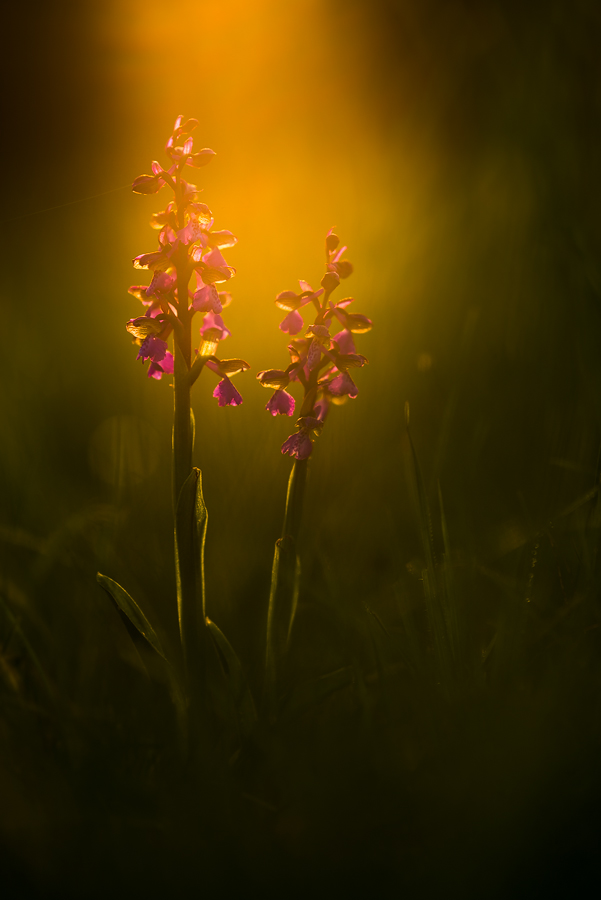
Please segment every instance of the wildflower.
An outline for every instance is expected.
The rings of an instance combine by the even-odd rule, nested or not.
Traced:
[[[226,375],[219,383],[213,392],[213,397],[217,398],[219,406],[221,407],[229,405],[232,406],[239,406],[243,401],[242,397],[228,377]]]
[[[280,329],[286,333],[293,335],[297,334],[303,327],[304,323],[303,319],[298,310],[302,306],[306,305],[310,302],[314,302],[319,308],[318,299],[323,293],[323,287],[316,292],[307,281],[299,280],[299,284],[301,288],[301,293],[296,294],[292,291],[284,291],[277,295],[275,302],[278,307],[289,312],[280,324]]]
[[[303,432],[299,432],[289,437],[282,446],[281,450],[282,454],[286,454],[300,460],[308,458],[312,451],[313,445],[311,440],[307,434]]]
[[[221,380],[213,391],[213,395],[218,401],[219,407],[228,406],[240,406],[244,400],[231,381],[229,376],[232,376],[248,369],[250,365],[243,360],[239,359],[218,360],[214,356],[206,362],[206,366],[213,371],[221,376]]]
[[[288,313],[280,325],[281,330],[294,336],[288,347],[291,361],[287,369],[267,369],[258,373],[257,378],[262,385],[274,391],[265,408],[272,415],[293,415],[296,401],[287,388],[295,382],[300,382],[304,391],[300,417],[296,422],[297,432],[287,438],[282,447],[282,452],[301,460],[310,457],[314,440],[320,433],[332,404],[337,405],[358,396],[358,388],[348,370],[367,365],[367,359],[356,351],[354,335],[364,333],[371,329],[373,323],[366,316],[349,312],[347,308],[354,301],[350,296],[335,303],[329,298],[341,281],[353,272],[352,264],[342,257],[347,246],[339,248],[340,240],[331,228],[325,238],[326,271],[316,292],[307,282],[300,281],[300,294],[289,290],[276,295],[276,305]],[[310,303],[314,305],[316,314],[313,324],[308,326],[302,338],[296,337],[305,325],[299,310]],[[335,319],[342,324],[342,329],[331,338],[330,328]]]
[[[185,167],[200,168],[210,162],[215,155],[208,147],[195,151],[192,133],[198,126],[198,120],[178,116],[164,148],[169,161],[165,167],[155,160],[151,165],[151,174],[137,177],[132,186],[136,193],[155,193],[165,186],[172,188],[173,197],[162,210],[152,214],[151,225],[158,233],[158,248],[134,257],[133,264],[136,269],[150,271],[151,284],[130,286],[129,292],[146,306],[146,315],[128,321],[126,327],[139,346],[138,359],[149,362],[149,376],[158,379],[165,373],[174,371],[173,356],[167,349],[167,340],[172,331],[182,350],[180,357],[189,368],[196,365],[189,384],[195,381],[208,359],[215,356],[219,342],[231,334],[221,318],[222,311],[232,300],[228,291],[219,291],[217,286],[230,280],[236,272],[227,262],[222,251],[235,246],[237,240],[230,230],[214,230],[214,217],[209,207],[198,199],[198,187],[182,178]],[[229,380],[229,373],[224,371],[214,394],[221,405],[240,405],[241,397]],[[201,358],[197,366],[194,361],[190,346],[181,344],[190,333],[190,321],[197,312],[204,314],[200,332],[202,340],[197,356]],[[195,288],[191,291],[189,283],[194,276]]]
[[[289,436],[282,446],[281,450],[282,454],[286,454],[300,460],[308,458],[312,452],[313,444],[311,433],[319,434],[323,424],[319,419],[313,416],[306,416],[298,419],[296,423],[298,430],[297,434]]]
[[[295,401],[292,395],[282,389],[277,389],[274,393],[266,405],[265,409],[274,416],[281,414],[289,416],[293,414],[295,406]]]

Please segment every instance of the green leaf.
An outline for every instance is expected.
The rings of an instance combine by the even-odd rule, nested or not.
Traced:
[[[239,658],[223,633],[212,620],[206,617],[206,624],[220,656],[230,690],[238,716],[242,733],[246,736],[251,733],[257,720],[257,716],[255,706],[251,692]]]
[[[353,682],[354,671],[352,666],[347,666],[308,681],[291,690],[284,700],[282,708],[282,718],[289,719],[297,716],[319,704],[336,691],[346,688]]]
[[[111,597],[119,608],[127,617],[136,629],[146,640],[160,657],[169,662],[159,638],[148,620],[136,602],[119,584],[107,576],[97,572],[97,581]]]

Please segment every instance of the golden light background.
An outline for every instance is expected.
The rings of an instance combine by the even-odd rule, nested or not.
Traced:
[[[278,451],[294,422],[264,412],[269,394],[254,379],[258,370],[287,364],[286,336],[279,332],[275,293],[321,279],[324,233],[335,225],[356,270],[338,291],[356,298],[355,309],[373,319],[375,329],[357,342],[371,364],[358,373],[359,398],[334,411],[314,450],[309,506],[317,541],[342,557],[364,559],[364,578],[394,579],[390,559],[402,568],[415,535],[401,464],[405,400],[410,402],[414,435],[432,485],[438,478],[466,522],[479,517],[503,521],[515,515],[515,481],[527,481],[554,434],[552,410],[545,430],[532,431],[541,402],[573,406],[562,393],[570,368],[559,349],[570,326],[554,264],[549,222],[576,195],[586,224],[579,249],[594,267],[594,155],[582,139],[585,126],[575,113],[595,44],[584,40],[595,10],[584,5],[577,21],[561,11],[543,17],[511,3],[303,0],[217,3],[120,1],[69,7],[43,21],[29,70],[19,56],[21,94],[15,97],[22,175],[2,186],[10,216],[5,223],[8,264],[4,294],[4,326],[13,339],[5,354],[14,376],[6,397],[4,454],[12,516],[38,518],[42,530],[86,503],[90,493],[131,510],[147,497],[147,528],[168,527],[168,470],[171,394],[167,378],[160,385],[147,379],[123,326],[140,308],[126,288],[140,280],[130,260],[156,246],[149,215],[167,202],[167,190],[149,198],[132,194],[126,185],[164,157],[163,146],[178,113],[200,119],[194,142],[218,153],[211,165],[192,174],[220,227],[234,231],[240,243],[224,255],[237,270],[225,323],[233,330],[222,352],[247,359],[252,369],[235,380],[245,402],[239,409],[218,409],[209,372],[203,374],[193,398],[198,430],[197,463],[203,468],[215,546],[228,546],[236,558],[226,577],[242,582],[278,531],[289,461]],[[132,568],[144,569],[145,540],[140,539],[139,560],[129,553]],[[511,475],[505,460],[523,460],[524,473]],[[583,75],[571,52],[583,56]],[[147,446],[155,463],[140,458]]]

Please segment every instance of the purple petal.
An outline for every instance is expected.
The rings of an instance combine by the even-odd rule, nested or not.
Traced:
[[[151,362],[148,368],[147,376],[159,380],[162,378],[163,370],[160,365],[153,362]]]
[[[198,222],[190,221],[186,226],[177,233],[179,239],[185,246],[198,241],[204,237],[201,226]],[[206,238],[204,244],[206,247]]]
[[[268,412],[275,416],[279,414],[291,416],[293,414],[295,406],[295,400],[289,393],[281,389],[275,391],[265,407]]]
[[[155,271],[151,283],[146,290],[147,297],[157,296],[162,293],[168,293],[175,287],[177,279],[176,275],[167,273],[162,271]]]
[[[146,337],[141,345],[136,360],[142,360],[151,359],[156,363],[160,363],[164,358],[167,352],[167,343],[151,334]]]
[[[162,369],[165,373],[173,374],[174,370],[174,358],[171,352],[167,351],[164,358],[161,361],[160,365]]]
[[[318,422],[323,423],[328,413],[330,404],[326,398],[321,398],[315,405],[313,411],[317,418]]]
[[[282,454],[287,454],[300,460],[308,458],[311,454],[313,445],[309,437],[301,432],[290,436],[283,444],[281,450]]]
[[[225,326],[221,316],[212,312],[207,312],[203,318],[203,324],[200,328],[200,334],[204,337],[206,331],[210,329],[215,329],[221,332],[219,340],[223,340],[232,333]]]
[[[287,314],[287,315],[280,324],[279,328],[284,332],[293,335],[295,335],[300,332],[304,325],[303,319],[301,315],[298,311],[294,310]]]
[[[334,336],[333,339],[338,345],[340,352],[344,354],[356,353],[356,348],[353,339],[352,333],[348,329],[344,329]]]
[[[212,284],[204,286],[195,292],[192,306],[195,310],[205,312],[212,312],[218,315],[222,310],[222,304],[216,287]],[[213,326],[205,326],[208,327],[215,327]]]
[[[348,373],[341,373],[332,380],[327,386],[327,389],[329,393],[335,396],[340,396],[347,395],[352,399],[356,398],[359,390]]]
[[[220,407],[229,406],[238,406],[243,402],[243,398],[233,385],[229,378],[225,377],[219,383],[213,392],[213,396],[217,399]]]
[[[203,262],[214,268],[227,268],[227,263],[223,256],[218,248],[213,248],[211,251],[202,257]]]

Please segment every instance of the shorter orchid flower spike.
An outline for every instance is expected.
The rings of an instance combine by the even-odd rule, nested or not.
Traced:
[[[300,417],[296,423],[297,433],[289,436],[282,446],[282,452],[301,460],[310,457],[314,439],[320,432],[332,405],[338,405],[357,396],[358,390],[348,370],[362,367],[368,363],[367,359],[356,351],[354,335],[369,331],[373,323],[366,316],[348,313],[346,307],[353,302],[349,296],[335,303],[330,300],[330,295],[353,270],[352,263],[342,258],[347,248],[339,246],[340,240],[333,228],[325,235],[326,271],[319,290],[314,291],[307,282],[300,281],[300,293],[288,290],[277,294],[276,305],[288,313],[279,327],[283,331],[295,336],[305,328],[303,337],[293,337],[288,346],[291,362],[286,369],[267,369],[259,372],[256,377],[262,385],[274,391],[265,408],[272,415],[293,415],[295,403],[292,394],[287,391],[289,384],[299,383],[304,391]],[[315,307],[316,313],[313,323],[305,327],[299,309],[310,302]],[[332,339],[329,329],[336,318],[342,325],[342,329]]]

